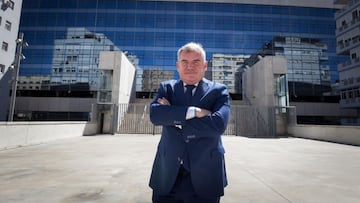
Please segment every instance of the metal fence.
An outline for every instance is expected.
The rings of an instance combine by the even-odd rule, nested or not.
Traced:
[[[276,136],[276,119],[275,115],[278,111],[274,108],[256,108],[252,106],[246,105],[232,105],[230,111],[230,119],[226,130],[224,135],[231,135],[253,137],[272,137]],[[118,109],[119,107],[120,116],[119,127],[117,133],[128,134],[160,134],[162,127],[153,125],[150,120],[149,115],[149,104],[119,104]]]

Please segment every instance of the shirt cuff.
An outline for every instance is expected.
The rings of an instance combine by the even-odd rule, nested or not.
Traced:
[[[196,111],[197,107],[191,106],[189,107],[188,107],[186,115],[186,120],[188,120],[196,117]]]

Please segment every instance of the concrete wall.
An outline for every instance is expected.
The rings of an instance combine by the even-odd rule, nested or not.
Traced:
[[[113,70],[112,81],[112,88],[111,103],[116,105],[121,104],[129,104],[132,97],[135,93],[135,89],[133,85],[135,78],[135,67],[122,52],[102,51],[100,54],[99,70]],[[112,105],[112,109],[108,111],[102,111],[104,114],[104,120],[102,130],[103,133],[114,133],[119,131],[119,123],[124,115],[126,113],[120,108],[116,108]]]
[[[244,96],[249,99],[251,104],[260,107],[272,107],[276,106],[274,92],[275,92],[274,85],[274,79],[277,75],[282,74],[286,74],[287,70],[287,65],[286,58],[282,56],[267,56],[260,60],[250,68],[246,70],[243,74],[243,86]]]
[[[135,76],[135,70],[136,70],[134,66],[122,52],[102,51],[100,53],[99,70],[113,70],[112,87],[112,104],[126,103],[130,102],[131,95],[133,91],[133,84]]]
[[[65,138],[78,137],[85,135],[92,135],[96,134],[97,130],[97,123],[83,122],[0,122],[0,150],[25,146],[43,143],[56,140]]]
[[[92,105],[96,103],[96,98],[80,98],[60,97],[17,97],[16,102],[16,112],[30,112],[34,111],[55,112],[92,112]]]
[[[245,99],[249,101],[252,106],[256,107],[258,116],[262,122],[259,124],[264,130],[259,130],[260,136],[274,136],[275,133],[283,134],[284,130],[281,132],[275,132],[274,125],[278,125],[276,129],[287,128],[282,126],[284,122],[280,122],[280,118],[275,118],[274,112],[271,111],[277,104],[278,97],[274,94],[276,92],[274,82],[275,84],[275,78],[279,77],[279,75],[286,74],[287,70],[287,62],[285,57],[281,56],[267,56],[262,58],[255,64],[251,67],[246,70],[243,74],[243,95]],[[258,125],[258,129],[262,129],[259,127]],[[275,122],[279,121],[279,123]]]
[[[337,126],[317,125],[297,125],[293,126],[288,126],[288,133],[293,136],[296,137],[312,139],[337,143],[355,145],[360,146],[360,126]]]
[[[356,117],[357,113],[356,110],[352,109],[341,109],[338,103],[334,103],[312,102],[290,102],[290,106],[295,106],[296,108],[296,112],[298,116],[335,116]]]

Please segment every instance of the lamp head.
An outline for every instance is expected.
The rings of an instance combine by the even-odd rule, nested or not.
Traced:
[[[15,68],[15,63],[14,62],[7,68],[10,70],[16,69]]]

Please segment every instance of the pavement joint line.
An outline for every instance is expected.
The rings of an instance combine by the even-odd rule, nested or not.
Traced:
[[[292,201],[287,198],[282,194],[268,184],[264,180],[257,176],[253,173],[247,168],[245,167],[241,164],[237,163],[238,162],[234,159],[226,157],[228,158],[225,159],[228,159],[232,160],[235,164],[240,166],[245,171],[253,177],[264,185],[269,189],[278,195],[285,200],[290,203],[294,203]]]

